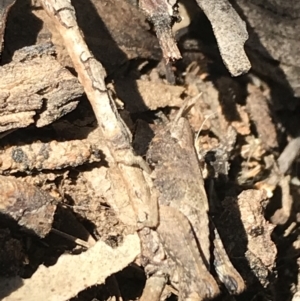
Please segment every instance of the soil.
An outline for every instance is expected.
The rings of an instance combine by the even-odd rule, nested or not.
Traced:
[[[117,12],[112,4],[103,5],[95,0],[74,1],[79,25],[93,54],[104,66],[107,72],[107,84],[122,117],[133,135],[133,146],[137,154],[145,158],[149,144],[157,128],[172,119],[186,100],[199,96],[187,116],[195,137],[195,145],[203,170],[207,194],[210,201],[210,215],[219,231],[229,257],[245,281],[247,289],[240,296],[231,296],[222,286],[222,294],[215,300],[291,300],[298,289],[299,246],[298,235],[299,207],[296,201],[299,197],[298,146],[288,165],[291,154],[283,152],[288,144],[298,138],[300,102],[281,86],[280,92],[274,82],[251,72],[233,79],[223,64],[209,23],[201,11],[196,10],[189,26],[178,30],[178,44],[183,59],[165,66],[155,34],[143,15],[127,3],[121,4]],[[17,276],[29,280],[41,264],[48,266],[55,265],[62,254],[77,254],[84,251],[87,244],[100,240],[116,249],[132,230],[131,225],[126,225],[112,205],[112,199],[122,195],[124,187],[112,187],[109,163],[105,155],[105,141],[97,141],[97,121],[87,98],[76,80],[72,85],[76,86],[76,101],[66,92],[73,105],[60,110],[66,103],[59,103],[46,124],[39,125],[38,120],[49,107],[31,109],[37,116],[0,133],[0,185],[4,195],[1,199],[0,242],[0,276],[6,278]],[[53,42],[55,50],[45,64],[53,64],[52,59],[57,62],[75,78],[76,72],[59,34],[40,5],[34,1],[25,0],[16,2],[8,15],[1,61],[2,68],[13,62],[13,55],[23,47]],[[139,300],[146,282],[145,272],[137,260],[121,271],[107,278],[104,284],[83,289],[71,301],[121,300]],[[12,194],[9,185],[14,185],[14,200],[23,199],[22,206],[9,198]],[[28,216],[20,218],[18,211],[27,208]],[[176,292],[167,296],[164,300],[177,300]],[[175,84],[170,84],[170,78],[175,80]],[[70,237],[81,240],[74,242]]]

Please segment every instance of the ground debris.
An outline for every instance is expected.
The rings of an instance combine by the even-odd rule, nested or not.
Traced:
[[[52,140],[50,143],[34,142],[27,145],[22,145],[9,147],[2,151],[0,151],[0,173],[6,173],[26,172],[46,170],[53,170],[62,169],[68,167],[74,167],[79,166],[85,163],[100,162],[100,151],[89,142],[87,138],[83,140],[59,141]]]
[[[251,119],[255,124],[259,137],[267,150],[278,147],[277,132],[274,124],[271,118],[271,114],[268,99],[264,95],[262,91],[257,87],[253,85],[249,84],[248,87],[248,92],[249,94],[246,100],[246,107],[249,112]]]
[[[300,291],[296,282],[299,256],[299,207],[296,201],[299,195],[299,102],[287,105],[267,81],[251,74],[233,79],[228,71],[235,75],[246,71],[248,62],[243,49],[247,34],[245,26],[227,0],[217,0],[210,3],[199,0],[183,15],[190,27],[182,28],[174,37],[170,25],[179,19],[176,0],[105,1],[28,0],[15,2],[8,15],[2,59],[3,79],[13,73],[15,67],[22,82],[2,85],[3,102],[0,98],[0,157],[1,215],[6,216],[0,222],[0,288],[8,282],[11,288],[5,300],[47,299],[80,301],[103,300],[189,300],[198,301],[204,296],[211,297],[220,292],[217,300],[258,301],[277,300],[277,279],[281,278],[290,292]],[[138,8],[139,4],[154,23],[154,29]],[[182,55],[183,60],[166,63],[160,49],[167,60]],[[19,86],[23,94],[12,95]],[[173,85],[166,84],[173,73]],[[181,0],[180,6],[194,2]],[[12,4],[14,0],[4,0],[4,4]],[[124,252],[120,249],[124,244],[129,247]],[[98,251],[92,254],[95,243]],[[88,249],[85,254],[76,255],[84,250]],[[15,123],[5,121],[10,117]],[[160,40],[160,48],[154,30]]]
[[[245,23],[227,0],[218,0],[211,3],[206,1],[198,0],[196,2],[206,15],[210,22],[215,35],[222,58],[225,65],[229,71],[234,77],[242,74],[248,72],[251,66],[250,62],[244,50],[244,45],[248,37],[248,35]],[[165,58],[167,62],[170,60],[176,60],[181,58],[180,52],[176,44],[171,28],[172,18],[176,18],[175,7],[178,1],[174,0],[173,1],[161,0],[157,1],[147,0],[140,0],[139,3],[140,8],[144,11],[153,24]]]
[[[196,0],[198,4],[204,12],[211,23],[223,61],[232,76],[237,76],[247,72],[252,67],[244,49],[244,44],[248,38],[248,34],[245,23],[227,0],[218,0],[211,2],[203,0]]]
[[[104,2],[96,0],[92,0],[88,3],[84,0],[79,0],[74,3],[76,11],[80,12],[85,10],[85,14],[77,14],[78,21],[87,41],[88,44],[96,58],[104,65],[108,75],[115,72],[119,72],[119,68],[130,61],[138,58],[159,60],[162,56],[157,39],[149,30],[149,24],[146,23],[145,16],[135,6],[131,5],[126,1],[111,0],[108,2]],[[74,68],[73,62],[70,58],[62,37],[45,11],[41,9],[41,3],[39,2],[36,8],[32,13],[42,22],[43,29],[40,34],[40,39],[43,39],[45,35],[50,36],[53,43],[55,44],[57,52],[57,58],[59,62],[70,67]],[[126,26],[126,33],[123,32]],[[101,36],[99,36],[98,32],[101,32]],[[117,15],[122,16],[116,18]],[[109,53],[106,49],[110,49]],[[26,6],[21,9],[26,9]]]
[[[138,236],[135,234],[126,236],[121,245],[113,249],[100,240],[95,245],[85,252],[79,255],[62,255],[54,266],[49,267],[41,266],[30,279],[22,280],[21,278],[3,279],[0,282],[0,296],[2,300],[11,301],[32,300],[32,297],[41,300],[62,301],[67,300],[76,295],[82,290],[93,285],[102,284],[108,276],[121,270],[134,260],[140,252],[140,246]]]
[[[276,255],[276,248],[274,244],[271,239],[271,234],[275,226],[268,222],[263,215],[263,203],[267,199],[263,192],[254,190],[247,190],[238,195],[238,205],[240,209],[241,218],[243,222],[248,239],[248,251],[261,260],[264,265],[270,269],[274,266]],[[269,253],[264,251],[269,250]]]
[[[244,106],[241,106],[238,102],[242,97],[241,88],[234,80],[228,77],[220,77],[214,83],[205,79],[198,75],[197,69],[186,73],[186,81],[189,85],[190,94],[193,96],[202,93],[192,110],[189,118],[195,131],[197,131],[202,128],[210,130],[221,141],[226,137],[228,129],[230,125],[235,129],[237,133],[243,136],[249,135],[251,131],[250,130],[249,117]]]
[[[0,228],[0,243],[1,247],[0,254],[0,267],[1,265],[0,277],[11,277],[19,274],[25,260],[26,255],[25,254],[24,249],[21,242],[17,239],[12,237],[10,229]]]
[[[171,29],[172,18],[175,14],[174,7],[177,1],[155,0],[157,1],[149,0],[139,0],[139,6],[145,13],[149,19],[154,25],[155,29],[163,54],[163,55],[167,62],[170,60],[176,60],[181,58],[180,52],[178,48]]]
[[[17,221],[19,225],[31,230],[39,236],[43,237],[51,230],[54,214],[56,207],[55,201],[49,194],[38,188],[23,182],[21,180],[9,177],[0,176],[0,186],[1,190],[0,205],[1,213],[10,217]]]
[[[232,252],[233,257],[238,257],[243,251],[236,248],[237,245],[242,245],[241,241],[245,241],[247,245],[246,244],[245,256],[249,267],[248,270],[244,267],[241,272],[247,281],[248,285],[258,280],[265,288],[269,283],[271,274],[275,265],[277,250],[275,245],[271,238],[271,234],[275,226],[268,222],[263,215],[265,205],[267,198],[265,192],[256,190],[249,189],[242,192],[238,197],[236,201],[229,197],[222,202],[226,213],[226,218],[222,219],[221,223],[228,228],[226,230],[219,228],[221,232],[227,232],[228,238],[235,242],[236,245]],[[237,232],[230,234],[231,228],[239,217],[242,222],[242,228]],[[248,273],[245,275],[242,273]]]
[[[183,100],[181,97],[184,92],[185,88],[180,86],[174,86],[168,85],[164,83],[157,83],[149,81],[139,80],[135,81],[123,79],[122,80],[116,81],[115,85],[117,92],[118,97],[124,102],[125,108],[127,110],[131,113],[135,113],[142,112],[150,110],[155,110],[159,108],[170,107],[181,107]],[[132,88],[135,87],[136,91]]]
[[[71,73],[57,62],[54,57],[55,50],[52,45],[49,43],[43,45],[29,46],[17,51],[14,55],[12,62],[1,67],[0,70],[0,87],[1,91],[0,96],[0,132],[26,127],[31,124],[35,124],[38,128],[49,124],[76,108],[79,101],[79,97],[83,95],[83,90],[78,81]]]

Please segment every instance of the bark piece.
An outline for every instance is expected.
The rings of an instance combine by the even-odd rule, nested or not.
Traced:
[[[233,258],[240,258],[245,256],[248,261],[243,263],[243,260],[239,259],[240,265],[245,267],[239,269],[243,272],[244,279],[247,279],[247,283],[249,287],[258,280],[265,288],[269,282],[269,276],[272,272],[275,265],[277,250],[275,245],[271,238],[272,232],[275,226],[268,222],[264,217],[264,209],[267,198],[265,192],[256,190],[249,189],[242,192],[238,197],[237,201],[231,198],[224,199],[223,203],[226,214],[222,215],[221,221],[222,226],[218,227],[223,237],[231,241],[232,247],[231,251]],[[246,243],[245,249],[236,246],[242,246]]]
[[[227,0],[216,0],[212,1],[200,0],[196,0],[198,4],[207,16],[212,26],[224,64],[233,76],[238,76],[249,71],[251,67],[249,60],[244,49],[244,45],[248,37],[248,35],[245,22],[240,17],[231,5]]]
[[[171,25],[173,13],[173,7],[177,1],[157,0],[139,0],[139,7],[145,12],[149,19],[153,23],[163,54],[163,55],[167,62],[170,60],[176,60],[181,58],[180,52],[177,46],[172,32]]]
[[[82,290],[93,285],[102,284],[107,277],[121,270],[133,261],[140,254],[140,243],[137,234],[125,236],[123,244],[113,249],[100,240],[95,245],[85,252],[79,255],[62,255],[54,266],[49,267],[41,266],[38,269],[30,279],[13,278],[9,279],[2,279],[0,283],[0,294],[1,300],[6,301],[40,300],[51,301],[64,301],[76,296]]]
[[[236,100],[242,98],[240,87],[237,84],[232,78],[222,76],[216,80],[214,85],[213,83],[202,79],[192,72],[188,72],[186,76],[186,80],[189,85],[195,89],[197,94],[201,92],[201,96],[199,100],[192,109],[191,114],[194,110],[196,114],[202,116],[197,125],[196,129],[202,128],[204,122],[205,126],[208,126],[213,133],[218,137],[220,141],[223,141],[227,134],[229,125],[230,125],[240,134],[244,136],[249,135],[250,131],[250,127],[248,114],[245,111],[244,107],[238,104]]]
[[[116,62],[126,59],[142,58],[161,59],[161,53],[156,38],[149,31],[149,25],[141,12],[135,7],[127,3],[127,1],[111,0],[107,2],[92,0],[93,4],[97,11],[109,34],[105,30],[99,36],[99,29],[95,31],[93,36],[88,38],[88,42],[97,42],[97,52],[103,53],[99,58],[106,68],[106,62],[108,61],[116,67]],[[85,27],[83,19],[90,20],[90,18],[80,13],[81,12],[80,7],[86,9],[86,1],[82,0],[74,4],[75,8],[78,13],[78,21],[81,27]],[[117,50],[113,43],[117,43],[123,53],[117,53]],[[110,51],[106,52],[108,47],[111,47],[109,49],[115,52],[115,54]]]
[[[229,71],[234,77],[242,74],[248,72],[251,67],[250,63],[244,49],[244,45],[248,37],[245,23],[227,0],[217,0],[213,1],[197,0],[198,4],[207,16],[212,26],[219,48],[223,61]],[[176,45],[171,28],[171,19],[174,15],[174,7],[177,1],[158,0],[140,0],[139,3],[140,8],[144,11],[153,24],[163,52],[163,54],[166,60],[175,60],[181,58],[181,55]]]
[[[272,121],[271,114],[267,98],[263,94],[258,88],[253,85],[249,84],[248,87],[248,92],[249,94],[246,100],[246,107],[249,114],[254,123],[255,123],[258,134],[263,144],[267,150],[278,147],[276,127]]]
[[[126,187],[123,182],[119,172],[115,168],[100,166],[102,167],[94,167],[93,169],[82,172],[75,182],[74,180],[65,181],[63,188],[65,194],[71,197],[74,201],[74,211],[80,213],[80,215],[93,222],[98,227],[98,233],[103,232],[99,228],[105,226],[105,228],[111,227],[112,231],[117,231],[117,223],[119,219],[124,225],[135,227],[136,223],[134,210],[130,203],[129,197],[126,191]],[[114,214],[110,214],[110,220],[105,222],[104,213],[104,209],[100,204],[107,203],[113,210]],[[106,225],[102,225],[104,221]]]
[[[275,264],[277,250],[275,245],[271,238],[271,233],[275,226],[266,221],[263,215],[263,211],[262,202],[266,197],[263,192],[252,190],[248,190],[241,193],[238,198],[238,205],[240,209],[241,219],[243,222],[244,228],[247,236],[248,242],[246,256],[249,261],[250,266],[252,266],[254,272],[263,285],[266,285],[267,280],[266,278],[273,268]]]
[[[32,185],[24,183],[18,179],[0,176],[0,187],[1,191],[0,202],[0,211],[1,213],[9,216],[18,222],[19,225],[31,230],[41,237],[43,237],[51,230],[54,214],[56,208],[55,201],[49,194]]]
[[[26,47],[16,52],[12,62],[0,68],[0,132],[25,127],[34,122],[38,128],[49,124],[76,108],[79,98],[83,94],[83,90],[78,81],[73,75],[59,64],[52,55],[54,54],[54,48],[49,44]]]
[[[88,139],[76,140],[60,142],[54,140],[48,143],[38,142],[34,142],[30,144],[9,147],[2,151],[0,151],[0,173],[5,173],[28,172],[36,170],[54,170],[69,167],[75,167],[86,163],[99,162],[100,158],[99,154],[100,150],[90,143]]]

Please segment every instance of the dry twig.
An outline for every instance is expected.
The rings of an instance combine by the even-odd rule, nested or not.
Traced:
[[[106,88],[104,80],[106,73],[102,65],[93,57],[86,44],[77,23],[74,8],[69,1],[65,0],[53,1],[55,0],[43,0],[42,3],[44,8],[55,24],[63,39],[78,75],[79,80],[83,86],[87,96],[94,110],[102,136],[98,139],[105,139],[108,147],[108,151],[107,156],[110,160],[110,164],[120,175],[119,179],[125,184],[131,203],[135,210],[137,218],[136,226],[147,226],[154,227],[157,223],[157,201],[155,196],[151,192],[149,186],[150,180],[148,176],[143,172],[141,168],[148,170],[145,162],[139,157],[135,156],[131,144],[131,135],[128,129],[120,117],[112,100]]]

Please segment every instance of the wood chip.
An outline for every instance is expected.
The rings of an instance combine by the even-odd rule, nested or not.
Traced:
[[[140,253],[140,242],[137,234],[133,234],[125,237],[122,245],[114,249],[110,247],[102,241],[98,241],[95,245],[85,252],[79,255],[70,255],[66,254],[61,256],[55,265],[50,267],[40,266],[33,276],[29,279],[22,279],[18,277],[5,279],[1,279],[0,284],[0,300],[7,301],[43,300],[46,301],[65,301],[75,296],[82,290],[93,285],[104,283],[105,279],[109,276],[123,269],[137,257]]]
[[[79,97],[83,95],[83,89],[76,78],[66,69],[61,66],[54,58],[54,48],[49,42],[48,44],[26,47],[16,52],[12,62],[0,68],[0,132],[18,128],[22,128],[34,123],[38,128],[49,124],[76,108],[79,101]]]
[[[55,210],[56,209],[55,200],[46,192],[32,185],[23,182],[17,179],[9,177],[0,176],[0,188],[1,192],[0,199],[0,212],[12,218],[17,221],[19,225],[31,230],[36,234],[42,237],[46,236],[51,229]]]

